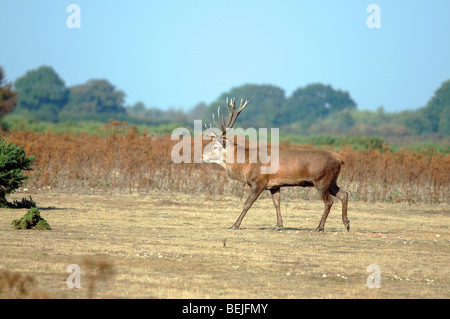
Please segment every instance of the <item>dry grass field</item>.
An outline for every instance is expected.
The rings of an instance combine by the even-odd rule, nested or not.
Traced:
[[[332,208],[323,233],[313,232],[321,217],[323,203],[318,200],[294,200],[282,197],[283,230],[273,230],[276,220],[275,211],[270,197],[264,196],[253,205],[243,222],[240,230],[228,230],[239,214],[243,203],[236,195],[191,195],[184,193],[151,191],[145,194],[120,192],[80,193],[57,192],[50,190],[11,194],[9,201],[31,195],[52,229],[47,231],[15,230],[10,225],[11,221],[24,215],[26,209],[0,209],[0,298],[234,298],[450,298],[450,210],[448,204],[359,202],[349,202],[350,233],[346,231],[341,221],[339,200]],[[71,274],[66,271],[69,264],[79,264],[81,271],[81,288],[67,288],[66,279]],[[377,264],[381,272],[380,289],[367,287],[367,266]]]

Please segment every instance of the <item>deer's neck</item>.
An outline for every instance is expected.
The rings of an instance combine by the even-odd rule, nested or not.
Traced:
[[[246,182],[245,173],[246,164],[244,163],[241,164],[237,163],[227,163],[225,162],[220,165],[226,170],[228,177],[237,180],[244,182]]]

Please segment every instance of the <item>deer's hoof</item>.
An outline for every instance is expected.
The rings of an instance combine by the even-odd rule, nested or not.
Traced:
[[[350,229],[350,220],[347,220],[346,224],[345,222],[344,225],[346,228],[348,232]]]
[[[234,225],[228,228],[229,229],[238,230],[239,228],[239,226],[236,226]]]

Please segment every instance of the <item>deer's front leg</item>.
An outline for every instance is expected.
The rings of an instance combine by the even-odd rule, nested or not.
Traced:
[[[245,203],[242,211],[240,215],[234,224],[229,228],[232,229],[239,229],[241,223],[245,215],[255,201],[264,189],[264,187],[260,186],[256,185],[252,185],[250,189],[250,193]]]

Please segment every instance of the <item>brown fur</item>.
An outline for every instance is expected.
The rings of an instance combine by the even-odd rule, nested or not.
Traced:
[[[280,188],[288,186],[315,187],[318,191],[324,203],[324,212],[321,220],[316,230],[323,231],[326,220],[333,202],[331,195],[339,198],[342,203],[342,220],[345,226],[349,231],[349,221],[347,218],[347,212],[348,194],[339,188],[336,183],[341,170],[346,163],[342,156],[336,153],[324,150],[308,149],[291,149],[279,147],[279,168],[277,172],[273,174],[261,174],[261,167],[270,165],[270,163],[266,164],[262,164],[258,158],[257,163],[249,163],[249,156],[250,150],[247,144],[245,147],[245,163],[237,163],[237,148],[244,148],[230,139],[227,139],[229,145],[235,148],[234,155],[235,159],[233,163],[223,163],[229,177],[247,183],[250,187],[250,193],[240,215],[231,228],[238,229],[245,215],[255,201],[264,190],[270,190],[277,213],[277,228],[283,227],[280,209]],[[270,153],[271,147],[269,144],[268,148]]]

